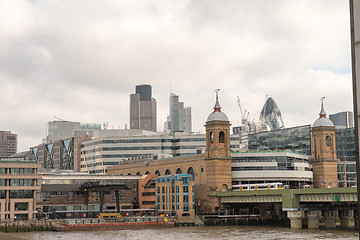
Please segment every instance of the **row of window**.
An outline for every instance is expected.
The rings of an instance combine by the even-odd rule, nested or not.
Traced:
[[[205,137],[201,137],[199,138],[194,138],[170,139],[162,139],[158,138],[154,139],[123,139],[103,140],[97,141],[90,143],[82,144],[81,147],[86,147],[103,144],[109,144],[128,143],[152,143],[156,142],[160,143],[169,142],[167,143],[187,142],[204,142],[206,141]],[[236,137],[230,137],[230,141],[239,141],[239,136],[234,136]],[[223,138],[223,134],[221,134],[221,139]]]
[[[272,166],[250,166],[248,167],[232,167],[231,170],[234,171],[269,171],[286,170],[304,171],[311,171],[311,169],[307,167],[292,167],[278,166],[280,167]]]
[[[34,174],[35,170],[32,168],[10,168],[10,174]],[[6,168],[0,168],[0,174],[5,174],[6,172]]]
[[[97,141],[90,143],[84,144],[80,147],[87,147],[95,145],[104,144],[108,144],[127,143],[152,143],[157,142],[162,143],[167,142],[171,143],[184,142],[205,142],[205,137],[200,137],[202,138],[192,138],[172,139],[174,138],[168,139],[159,139],[161,138],[153,139],[123,139],[103,140]],[[235,141],[239,139],[238,137],[234,137],[231,139]]]
[[[31,179],[10,179],[10,186],[34,186],[34,184],[35,180]],[[0,186],[6,186],[6,182],[5,179],[0,179]]]

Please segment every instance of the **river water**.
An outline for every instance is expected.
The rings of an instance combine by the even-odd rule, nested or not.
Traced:
[[[110,240],[114,239],[119,240],[141,240],[146,239],[173,240],[212,240],[225,239],[223,240],[238,239],[244,239],[248,240],[255,239],[262,239],[273,240],[277,239],[281,240],[286,239],[307,239],[311,240],[318,239],[359,239],[358,232],[357,230],[350,230],[336,229],[332,230],[326,229],[318,229],[314,230],[306,229],[297,230],[283,227],[261,226],[205,226],[203,227],[180,227],[164,229],[125,230],[109,231],[79,232],[41,232],[11,233],[0,235],[0,239],[4,239],[49,240]]]

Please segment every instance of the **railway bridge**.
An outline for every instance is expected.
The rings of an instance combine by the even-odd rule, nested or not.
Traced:
[[[294,189],[272,190],[244,191],[218,192],[217,195],[222,206],[226,209],[242,209],[244,206],[258,206],[266,210],[261,214],[264,216],[268,215],[268,217],[280,216],[286,213],[286,217],[290,219],[291,228],[302,228],[303,219],[307,220],[308,228],[319,228],[320,218],[325,224],[325,228],[335,228],[339,219],[342,228],[349,228],[353,226],[353,218],[357,223],[357,215],[354,215],[354,210],[357,206],[357,188],[315,188],[311,189]]]

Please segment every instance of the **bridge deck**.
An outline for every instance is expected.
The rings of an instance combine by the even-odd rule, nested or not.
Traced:
[[[218,192],[217,194],[219,197],[221,203],[256,203],[275,202],[282,203],[283,210],[292,210],[299,209],[301,203],[330,203],[334,202],[343,203],[353,203],[357,202],[357,188],[319,188],[315,189],[297,189],[275,190],[242,191],[222,192]]]

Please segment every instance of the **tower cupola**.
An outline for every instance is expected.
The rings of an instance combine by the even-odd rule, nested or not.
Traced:
[[[325,112],[323,104],[325,97],[323,97],[319,100],[321,100],[321,110],[319,114],[319,118],[314,122],[313,127],[333,127],[334,125],[332,121],[326,117],[326,112]]]
[[[221,111],[221,107],[218,100],[218,94],[220,90],[221,89],[217,89],[215,90],[216,94],[216,102],[214,107],[214,111],[208,116],[207,121],[207,122],[218,121],[229,121],[226,115],[226,114]]]

